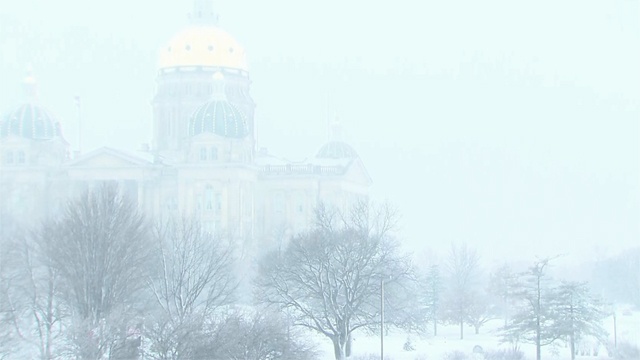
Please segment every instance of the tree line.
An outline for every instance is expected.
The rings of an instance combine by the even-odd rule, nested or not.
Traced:
[[[506,263],[486,275],[482,269],[477,251],[464,245],[452,245],[441,269],[437,264],[430,265],[424,273],[423,301],[429,308],[429,320],[433,325],[433,334],[437,334],[437,323],[454,324],[459,325],[459,337],[463,340],[465,326],[472,326],[477,335],[483,325],[492,320],[502,319],[503,323],[499,330],[500,342],[511,344],[513,354],[518,353],[520,343],[533,344],[536,349],[536,360],[542,359],[542,347],[563,342],[571,350],[571,359],[575,359],[578,344],[586,343],[592,347],[591,351],[598,352],[601,346],[611,353],[616,353],[603,326],[603,320],[611,315],[611,304],[606,304],[602,298],[594,294],[587,282],[556,280],[548,274],[555,258],[536,258],[529,267],[521,271],[516,271]]]
[[[318,354],[301,331],[312,331],[325,337],[333,344],[335,359],[343,360],[352,354],[354,332],[374,332],[392,327],[437,335],[439,323],[457,323],[463,339],[465,325],[472,325],[477,333],[490,320],[502,318],[501,339],[517,348],[519,343],[534,342],[540,359],[540,347],[559,341],[568,342],[574,355],[576,343],[589,336],[605,341],[606,334],[600,325],[606,314],[600,300],[591,294],[586,283],[555,282],[546,274],[552,259],[539,259],[526,271],[516,273],[506,265],[484,276],[477,251],[465,245],[452,246],[444,262],[420,268],[409,253],[403,252],[397,237],[398,212],[389,205],[359,202],[345,212],[321,204],[316,210],[312,226],[274,249],[266,249],[258,261],[257,273],[251,280],[254,301],[240,306],[237,292],[242,280],[237,272],[239,250],[231,236],[207,232],[196,220],[184,217],[153,221],[140,212],[136,204],[112,184],[104,184],[69,201],[63,212],[29,229],[10,228],[14,222],[3,216],[0,262],[0,358],[79,359],[313,359]]]

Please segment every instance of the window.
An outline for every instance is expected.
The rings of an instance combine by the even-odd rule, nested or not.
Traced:
[[[4,155],[4,162],[7,164],[13,164],[14,160],[13,152],[9,151],[6,151]]]
[[[214,194],[213,189],[209,184],[206,188],[205,193],[205,209],[209,211],[213,211]]]
[[[212,147],[214,148],[211,148],[211,160],[217,160],[218,156],[218,152],[216,147]]]
[[[200,148],[200,160],[202,161],[206,161],[207,159],[207,152],[206,148]]]
[[[20,164],[24,164],[26,159],[24,151],[19,151],[18,154],[17,158],[17,162]]]
[[[219,212],[221,210],[222,206],[222,199],[221,194],[217,194],[216,197],[216,208]]]

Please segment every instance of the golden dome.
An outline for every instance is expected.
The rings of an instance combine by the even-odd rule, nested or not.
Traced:
[[[248,71],[245,50],[233,37],[223,30],[214,26],[194,26],[186,29],[174,36],[164,48],[160,50],[159,65],[160,68],[182,67],[189,66],[200,66],[223,67]]]

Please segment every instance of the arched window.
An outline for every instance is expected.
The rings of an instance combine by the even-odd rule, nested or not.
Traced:
[[[212,147],[211,150],[211,160],[217,160],[218,156],[218,151],[216,147]]]
[[[203,147],[201,148],[200,149],[200,160],[202,161],[206,161],[207,159],[207,149]]]
[[[19,151],[18,154],[17,162],[20,164],[24,164],[26,160],[25,153],[24,151]]]

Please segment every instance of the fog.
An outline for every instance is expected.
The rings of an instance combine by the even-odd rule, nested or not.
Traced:
[[[345,128],[347,142],[357,150],[373,180],[372,198],[391,201],[402,212],[401,235],[406,246],[418,252],[447,250],[452,241],[468,243],[489,259],[565,253],[578,260],[611,254],[638,244],[640,237],[640,36],[638,0],[599,1],[587,0],[519,2],[507,1],[336,1],[310,2],[238,0],[214,2],[222,26],[247,49],[260,146],[294,161],[312,157],[327,138],[327,124],[337,117]],[[135,150],[151,140],[151,102],[154,92],[158,51],[175,32],[187,24],[191,1],[113,1],[104,2],[7,0],[0,6],[0,109],[3,113],[22,101],[21,82],[30,64],[38,80],[40,101],[60,118],[65,136],[75,150],[79,142],[74,96],[80,95],[83,106],[83,151],[105,146]]]

